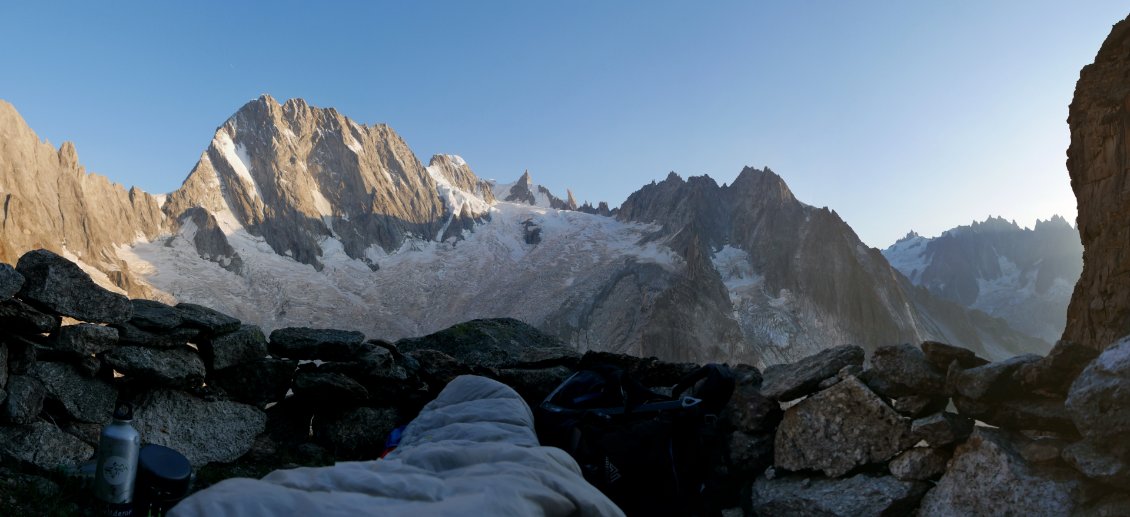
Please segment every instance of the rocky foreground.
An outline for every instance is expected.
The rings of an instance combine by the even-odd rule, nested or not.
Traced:
[[[184,453],[198,471],[246,472],[239,465],[271,463],[271,467],[377,458],[389,431],[409,420],[456,375],[474,373],[505,381],[534,405],[573,371],[595,362],[617,362],[650,387],[667,388],[698,366],[602,353],[579,354],[517,320],[475,320],[428,336],[389,343],[341,330],[281,328],[266,336],[258,328],[202,306],[134,300],[99,288],[78,266],[50,252],[38,249],[21,257],[15,268],[0,264],[0,508],[21,510],[14,486],[51,494],[93,456],[98,433],[118,401],[133,401],[142,441],[172,447]],[[729,438],[721,468],[729,490],[721,505],[760,515],[888,515],[903,514],[1130,515],[1130,338],[1099,351],[1062,340],[1047,357],[1028,355],[991,363],[962,348],[935,342],[877,348],[869,362],[860,346],[837,346],[795,363],[770,366],[763,372],[747,364],[732,366],[740,382],[722,421]]]

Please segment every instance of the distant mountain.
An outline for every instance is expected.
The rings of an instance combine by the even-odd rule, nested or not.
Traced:
[[[1050,343],[1059,339],[1066,323],[1066,311],[1074,286],[1082,271],[1082,247],[1078,233],[1063,217],[1055,216],[1046,221],[1037,221],[1034,228],[1028,230],[997,216],[952,229],[935,238],[924,238],[912,232],[882,252],[889,262],[915,284],[924,287],[937,296],[1006,320],[1014,328]]]
[[[481,180],[458,155],[436,155],[425,167],[389,126],[358,124],[334,110],[263,96],[245,105],[221,125],[180,188],[166,196],[152,196],[84,174],[68,145],[58,151],[39,141],[10,107],[0,113],[5,139],[0,142],[0,196],[5,196],[3,260],[11,262],[25,250],[41,246],[72,251],[105,281],[139,296],[180,299],[212,306],[270,330],[284,326],[348,327],[385,340],[424,335],[475,318],[515,317],[557,335],[580,350],[606,350],[678,361],[739,361],[762,365],[795,360],[823,348],[851,342],[866,347],[934,339],[958,343],[995,358],[1045,348],[1046,344],[1012,330],[1004,322],[931,295],[894,271],[876,250],[867,248],[833,211],[799,203],[779,176],[769,170],[744,169],[732,185],[719,185],[707,176],[683,179],[674,173],[637,191],[620,207],[578,205],[570,191],[563,199],[534,183],[528,172],[509,185]]]

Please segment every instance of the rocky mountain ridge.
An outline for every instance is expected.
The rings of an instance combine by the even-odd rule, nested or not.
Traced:
[[[710,177],[680,178],[675,174],[634,194],[618,209],[577,205],[570,192],[564,201],[532,181],[528,172],[512,185],[482,181],[459,156],[438,155],[425,167],[390,127],[360,125],[332,109],[315,108],[296,98],[281,104],[264,95],[241,108],[219,128],[180,189],[162,199],[138,192],[120,221],[141,226],[89,244],[81,256],[107,257],[88,269],[136,295],[168,301],[190,301],[212,306],[269,330],[289,326],[345,327],[394,338],[424,335],[468,319],[515,317],[562,338],[578,350],[603,350],[682,361],[739,360],[761,365],[792,360],[835,343],[858,343],[869,349],[884,344],[935,339],[961,341],[993,358],[1044,347],[991,318],[933,298],[899,279],[876,251],[866,248],[834,212],[801,204],[772,170],[745,169],[733,184],[719,187]],[[8,175],[32,183],[42,167],[17,156],[3,158]],[[59,217],[71,222],[103,205],[103,195],[96,192]],[[23,228],[44,241],[52,238],[49,230],[23,219]],[[46,195],[45,186],[12,192],[19,199]],[[43,146],[28,129],[16,140]]]
[[[1055,216],[1046,221],[1038,221],[1031,230],[997,217],[948,230],[936,238],[924,238],[912,232],[882,252],[887,260],[913,283],[944,299],[1005,319],[1013,328],[1042,339],[1050,345],[1062,335],[1066,322],[1066,311],[1073,288],[1082,270],[1082,248],[1077,230],[1061,217]]]

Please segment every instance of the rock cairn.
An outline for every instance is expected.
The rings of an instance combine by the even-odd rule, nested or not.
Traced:
[[[98,434],[118,401],[135,403],[135,424],[144,440],[182,451],[195,466],[242,461],[287,450],[337,460],[374,459],[382,452],[389,431],[407,422],[453,378],[466,373],[489,376],[511,385],[533,406],[575,370],[597,363],[617,363],[649,388],[668,388],[699,366],[605,353],[579,354],[528,325],[512,319],[474,320],[428,336],[387,343],[351,331],[286,327],[270,333],[204,306],[129,299],[98,287],[76,264],[45,250],[24,254],[14,268],[0,263],[0,462],[45,471],[77,466],[93,457]],[[1130,514],[1130,341],[1128,337],[1101,352],[1063,340],[1045,357],[1028,355],[991,363],[962,348],[935,342],[877,348],[869,362],[860,346],[836,346],[792,364],[774,365],[762,372],[749,365],[732,366],[738,385],[720,423],[728,439],[719,474],[726,488],[720,505],[763,515],[1023,514],[1027,515]]]

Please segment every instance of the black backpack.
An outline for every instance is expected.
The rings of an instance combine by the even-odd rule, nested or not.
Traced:
[[[734,378],[726,366],[712,364],[703,367],[681,380],[672,391],[673,397],[661,395],[646,388],[621,369],[611,365],[599,365],[577,372],[560,384],[539,406],[535,414],[541,444],[563,448],[576,459],[586,479],[610,498],[629,515],[716,515],[713,470],[721,460],[723,445],[717,417],[729,400],[734,388]]]

